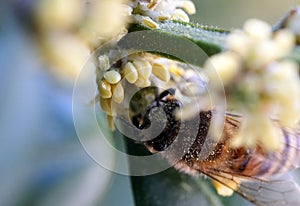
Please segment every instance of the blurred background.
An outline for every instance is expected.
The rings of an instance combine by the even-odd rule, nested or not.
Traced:
[[[97,18],[102,18],[93,14],[102,8],[92,9],[96,1],[74,0],[13,0],[0,3],[0,135],[1,139],[0,150],[0,206],[17,206],[78,205],[134,205],[129,177],[115,174],[103,168],[94,162],[85,151],[76,135],[73,123],[72,110],[72,99],[73,85],[80,70],[88,59],[89,55],[89,50],[87,42],[89,29],[97,26]],[[256,17],[274,23],[295,4],[295,0],[254,0],[250,1],[242,0],[229,0],[225,1],[211,0],[196,0],[197,14],[191,17],[192,21],[208,24],[212,24],[228,29],[240,27],[246,19]],[[82,10],[88,5],[88,13],[93,17],[91,21],[84,21],[88,18]],[[104,154],[110,162],[115,162],[114,154]]]

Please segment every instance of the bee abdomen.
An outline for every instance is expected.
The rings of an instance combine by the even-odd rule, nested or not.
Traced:
[[[282,137],[283,147],[281,151],[273,152],[268,152],[264,150],[258,146],[252,150],[246,150],[242,148],[239,149],[245,151],[236,157],[232,155],[228,158],[228,162],[231,162],[231,167],[232,171],[236,173],[240,173],[247,176],[266,177],[270,177],[276,175],[282,174],[292,169],[297,167],[299,163],[300,143],[299,137],[294,133],[285,129],[282,129]]]
[[[297,133],[290,129],[286,129],[282,128],[283,146],[282,150],[274,155],[272,163],[271,161],[269,170],[265,174],[265,176],[271,175],[275,175],[284,173],[290,170],[295,168],[299,166],[300,141],[299,137]]]

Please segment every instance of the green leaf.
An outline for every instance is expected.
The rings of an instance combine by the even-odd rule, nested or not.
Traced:
[[[170,205],[174,206],[195,205],[204,205],[223,206],[222,202],[218,198],[218,197],[209,183],[202,178],[193,178],[187,175],[180,173],[172,168],[157,174],[145,176],[141,176],[137,177],[133,176],[131,178],[133,192],[136,206],[147,206]],[[144,146],[127,140],[128,153],[136,155],[139,155],[148,153]]]
[[[196,24],[177,21],[167,21],[163,22],[158,22],[159,28],[153,29],[141,24],[131,24],[129,28],[129,32],[148,30],[156,31],[158,34],[162,33],[170,35],[175,38],[186,38],[190,40],[196,44],[209,56],[220,52],[225,49],[225,39],[229,31],[223,30],[215,27]]]
[[[132,181],[133,189],[135,196],[135,200],[136,206],[146,206],[169,205],[177,206],[190,205],[202,205],[223,206],[223,205],[219,198],[214,194],[212,189],[207,182],[201,179],[192,181],[194,180],[192,178],[185,175],[180,174],[173,169],[170,169],[161,173],[153,175],[146,177],[132,177]]]

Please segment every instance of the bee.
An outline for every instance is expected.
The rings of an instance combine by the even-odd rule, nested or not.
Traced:
[[[174,166],[178,170],[193,175],[204,174],[222,186],[236,192],[251,202],[257,205],[300,205],[300,189],[287,172],[297,167],[299,162],[300,152],[300,141],[299,137],[300,133],[296,130],[292,130],[287,128],[281,128],[282,137],[284,146],[281,151],[271,152],[258,145],[254,148],[248,148],[244,147],[234,148],[229,145],[234,135],[238,130],[243,117],[228,113],[226,114],[224,128],[222,136],[208,156],[204,158],[199,158],[201,151],[206,148],[205,141],[209,141],[208,133],[210,125],[212,121],[213,111],[201,111],[196,115],[200,120],[196,126],[193,120],[183,121],[175,117],[175,112],[182,107],[182,103],[175,97],[175,89],[169,89],[164,91],[159,95],[143,110],[131,117],[132,123],[139,129],[145,129],[151,127],[151,121],[162,121],[162,116],[158,115],[156,111],[159,108],[164,111],[166,121],[165,126],[159,135],[152,139],[150,138],[152,134],[148,134],[148,140],[143,142],[144,144],[151,153],[155,153],[164,151],[174,143],[180,131],[184,131],[185,135],[183,139],[190,139],[190,131],[196,131],[196,137],[190,145],[183,145],[183,147],[189,146],[185,151],[184,155],[178,160]],[[173,155],[169,155],[164,158],[171,158]],[[185,144],[185,140],[182,140],[181,144]]]

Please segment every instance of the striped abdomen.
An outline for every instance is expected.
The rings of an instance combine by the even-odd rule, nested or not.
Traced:
[[[294,168],[298,167],[300,160],[300,135],[297,129],[286,129],[282,128],[278,130],[280,132],[283,146],[281,150],[274,152],[270,152],[265,150],[261,147],[259,145],[252,149],[243,148],[243,147],[234,149],[230,147],[230,141],[234,132],[233,131],[237,131],[239,124],[232,124],[232,118],[230,118],[230,122],[226,122],[224,131],[225,135],[224,139],[217,145],[215,151],[204,161],[197,162],[200,170],[204,170],[207,168],[223,171],[234,174],[241,174],[245,176],[265,178],[284,173]]]

